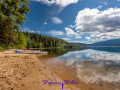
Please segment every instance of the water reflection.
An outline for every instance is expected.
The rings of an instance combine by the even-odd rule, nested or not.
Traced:
[[[78,77],[79,81],[81,81],[88,85],[93,84],[97,85],[101,88],[106,87],[105,84],[100,87],[100,85],[101,81],[103,85],[103,82],[109,84],[107,83],[112,84],[108,87],[107,85],[107,89],[113,88],[114,90],[116,89],[120,89],[120,55],[119,51],[117,52],[99,51],[101,50],[85,49],[87,50],[73,51],[67,52],[67,53],[61,56],[50,59],[48,59],[42,62],[44,63],[54,70],[57,72],[55,73],[67,75],[69,77],[73,79],[77,79]],[[57,67],[59,71],[56,71],[55,67]],[[71,76],[72,74],[72,78]],[[68,71],[69,70],[71,71]],[[65,72],[62,72],[63,71]]]
[[[82,80],[88,84],[89,83],[96,83],[101,80],[110,82],[114,81],[115,82],[120,82],[120,53],[103,52],[89,49],[89,50],[80,51],[72,52],[69,53],[64,55],[61,57],[59,58],[63,58],[63,56],[65,61],[66,59],[66,66],[71,66],[73,64],[74,64],[73,66],[76,66],[77,77],[81,80]]]
[[[87,61],[89,62],[81,62],[76,64],[77,73],[77,77],[81,80],[85,82],[87,84],[97,83],[102,80],[102,81],[113,82],[120,82],[120,71],[118,67],[114,66],[115,64],[110,62],[106,62],[104,63],[103,61],[95,62],[91,61],[93,62]]]
[[[119,60],[120,60],[120,54],[119,53],[115,53],[101,52],[89,52],[91,53],[87,53],[86,56],[87,57],[88,57],[94,60],[109,60],[113,61],[114,59],[114,61]]]

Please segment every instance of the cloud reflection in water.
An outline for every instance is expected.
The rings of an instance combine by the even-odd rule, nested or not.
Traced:
[[[115,53],[99,51],[91,50],[90,49],[88,50],[73,52],[71,52],[63,56],[66,62],[66,66],[73,67],[73,65],[76,69],[77,77],[81,80],[85,82],[86,84],[97,83],[101,81],[112,82],[120,82],[120,53]]]

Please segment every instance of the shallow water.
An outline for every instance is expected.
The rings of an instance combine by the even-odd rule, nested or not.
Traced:
[[[51,56],[53,55],[51,54],[47,56],[44,56],[40,57],[42,62],[43,63],[54,71],[60,78],[64,80],[68,80],[70,81],[74,80],[80,84],[78,84],[73,85],[79,88],[79,90],[120,90],[120,48],[112,48],[114,47],[105,48],[101,47],[103,48],[98,48],[86,49],[75,51],[69,51],[65,53],[64,54],[59,56],[59,55],[55,57],[55,55],[54,54],[52,58]],[[43,57],[49,57],[44,59],[43,61]]]

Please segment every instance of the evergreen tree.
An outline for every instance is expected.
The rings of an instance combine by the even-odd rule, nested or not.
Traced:
[[[59,47],[64,48],[64,47],[68,47],[71,45],[69,43],[61,39],[60,39],[53,37],[47,36],[36,34],[25,32],[27,33],[24,33],[27,43],[27,48],[55,48]]]
[[[15,32],[15,43],[14,41],[15,48],[26,48],[27,44],[24,34],[20,31],[16,31],[18,32]]]
[[[14,38],[14,31],[19,29],[19,25],[23,25],[25,19],[26,20],[28,19],[25,17],[25,13],[26,15],[29,11],[30,10],[28,6],[29,6],[30,3],[26,0],[4,0],[0,1],[0,28],[1,26],[0,31],[1,34],[4,33],[0,38],[1,42],[5,43],[7,47],[8,46],[10,49],[11,43],[12,45],[15,39]],[[7,42],[2,41],[4,40]]]

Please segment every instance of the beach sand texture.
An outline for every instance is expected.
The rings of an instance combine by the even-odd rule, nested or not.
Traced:
[[[14,51],[3,51],[5,52],[0,52],[0,90],[62,90],[62,87],[49,87],[49,85],[48,84],[44,85],[43,84],[43,80],[49,80],[62,82],[63,81],[52,72],[44,65],[43,65],[37,57],[37,55],[31,54],[33,55],[29,54],[14,54]],[[69,88],[65,88],[67,89],[63,89],[66,90],[70,90]]]

